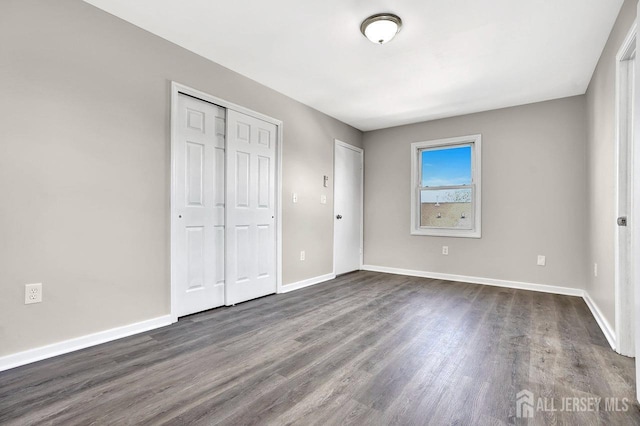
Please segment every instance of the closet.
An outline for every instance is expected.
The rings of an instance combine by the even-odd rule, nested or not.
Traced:
[[[277,157],[278,125],[255,116],[175,91],[177,98],[172,109],[172,238],[171,242],[172,314],[178,317],[224,305],[230,305],[277,292],[276,251],[277,247],[276,212]]]

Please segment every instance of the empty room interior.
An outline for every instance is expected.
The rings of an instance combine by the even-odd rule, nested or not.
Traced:
[[[0,0],[0,425],[343,425],[423,425],[586,424],[639,425],[640,269],[640,130],[640,73],[635,72],[638,0],[441,1],[429,0],[318,1]]]

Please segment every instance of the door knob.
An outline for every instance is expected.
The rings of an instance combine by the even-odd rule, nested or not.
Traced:
[[[337,214],[336,219],[342,219],[342,215],[338,215]]]

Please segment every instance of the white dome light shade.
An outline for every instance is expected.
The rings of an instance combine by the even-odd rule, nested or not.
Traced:
[[[401,30],[402,22],[398,16],[391,14],[378,14],[369,17],[362,22],[361,27],[361,31],[365,37],[375,44],[384,44],[390,41]]]

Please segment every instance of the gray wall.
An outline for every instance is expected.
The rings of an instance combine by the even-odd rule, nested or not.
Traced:
[[[329,188],[327,205],[319,204],[323,174],[332,176],[334,137],[361,147],[361,132],[261,85],[146,32],[78,0],[3,0],[0,4],[0,118],[0,195],[0,356],[11,353],[167,314],[169,310],[169,237],[170,83],[171,79],[284,121],[283,279],[286,284],[332,272],[333,198]],[[24,306],[24,283],[44,282],[44,303]],[[298,191],[301,201],[293,207],[289,193]],[[299,251],[305,249],[306,262],[299,262]]]
[[[586,277],[584,262],[586,254],[586,129],[585,96],[563,99],[445,119],[365,133],[365,264],[568,287],[583,288]],[[410,143],[415,142],[478,133],[482,134],[482,239],[454,238],[410,235]],[[537,254],[546,255],[547,267],[536,266]],[[449,245],[449,256],[441,255],[441,245]]]
[[[617,125],[615,116],[616,55],[636,16],[637,0],[626,0],[623,5],[594,73],[586,94],[588,121],[588,221],[588,228],[590,232],[590,250],[588,256],[588,278],[586,287],[591,297],[612,327],[615,327],[615,268],[614,245],[615,219],[617,212],[615,191],[617,179],[616,162],[616,145],[615,134]],[[598,263],[598,278],[593,275],[593,263]]]

